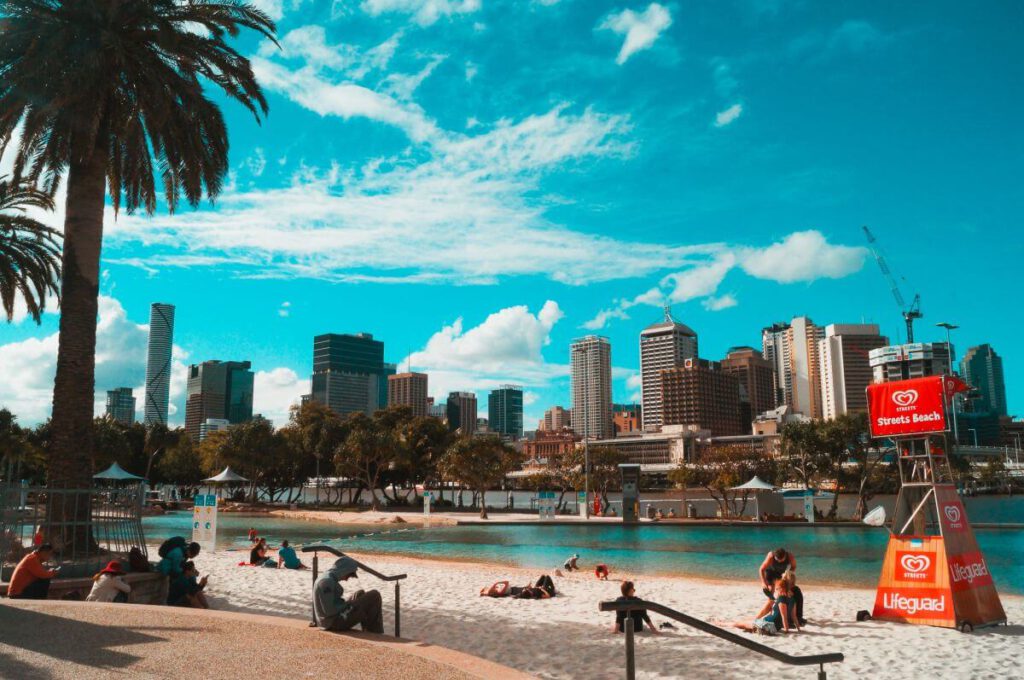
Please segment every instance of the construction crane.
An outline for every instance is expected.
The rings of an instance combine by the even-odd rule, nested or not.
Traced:
[[[920,295],[916,293],[909,307],[906,303],[905,299],[900,290],[896,279],[881,253],[874,236],[867,226],[862,227],[866,237],[871,251],[890,287],[891,291],[899,306],[906,325],[908,343],[914,343],[913,328],[913,321],[923,317],[920,307]]]

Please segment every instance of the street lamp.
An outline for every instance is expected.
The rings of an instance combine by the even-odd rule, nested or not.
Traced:
[[[946,332],[946,338],[948,361],[949,376],[953,376],[953,361],[950,337],[950,332],[960,327],[947,322],[941,322],[936,324],[937,327],[944,328]],[[957,422],[957,394],[952,395],[952,407],[954,439],[955,444],[959,445]]]

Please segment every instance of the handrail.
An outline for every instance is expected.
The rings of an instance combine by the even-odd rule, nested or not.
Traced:
[[[312,575],[315,595],[315,586],[318,576],[318,566],[319,552],[326,552],[338,557],[350,557],[360,569],[383,581],[395,583],[395,637],[400,637],[400,581],[407,578],[407,574],[401,574],[386,576],[363,563],[330,546],[320,544],[316,544],[301,547],[301,553],[313,552],[313,562]],[[314,627],[318,625],[316,617],[315,607],[312,607],[310,627]]]
[[[823,663],[836,663],[844,661],[844,655],[840,653],[833,653],[797,656],[791,655],[719,627],[657,603],[644,600],[631,600],[629,601],[603,601],[599,603],[599,610],[603,612],[627,612],[626,620],[627,646],[627,678],[633,680],[632,638],[632,620],[628,612],[638,610],[647,610],[661,615],[766,656],[786,664],[802,666],[819,665],[820,669],[818,676],[820,680],[826,679]]]

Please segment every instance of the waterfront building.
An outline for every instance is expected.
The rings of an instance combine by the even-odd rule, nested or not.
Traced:
[[[698,335],[691,329],[675,320],[666,305],[664,312],[664,319],[643,329],[640,334],[640,365],[642,398],[642,428],[649,431],[655,431],[663,424],[662,409],[661,371],[681,366],[686,359],[696,358],[698,354]]]
[[[705,430],[712,436],[741,435],[749,431],[749,424],[742,423],[740,415],[739,382],[736,376],[722,370],[720,363],[699,359],[687,359],[681,367],[663,370],[661,376],[663,424],[681,425],[692,430]]]
[[[616,449],[626,458],[626,462],[642,465],[646,471],[668,472],[682,462],[692,460],[692,454],[698,437],[709,436],[709,432],[697,430],[681,425],[674,425],[665,423],[657,433],[640,430],[612,438],[600,439],[589,443],[593,447],[605,446]]]
[[[722,371],[737,377],[740,394],[740,418],[744,427],[748,428],[756,416],[775,407],[775,373],[771,362],[764,358],[758,350],[748,346],[732,347],[720,363]]]
[[[446,406],[446,417],[449,430],[454,432],[458,430],[464,435],[470,435],[474,433],[477,427],[478,416],[476,394],[471,392],[451,392],[448,396]]]
[[[637,430],[642,429],[642,420],[641,407],[637,404],[613,404],[612,409],[614,431],[616,436]]]
[[[315,336],[313,346],[313,372],[311,380],[311,399],[327,406],[341,417],[358,412],[369,415],[388,404],[387,389],[388,377],[395,374],[395,365],[384,363],[384,343],[374,339],[370,333],[353,334],[326,334]]]
[[[534,437],[523,441],[523,451],[524,459],[529,466],[543,466],[554,467],[566,455],[571,453],[583,438],[568,428],[563,428],[556,431],[538,431]]]
[[[944,343],[918,343],[884,346],[869,351],[869,363],[872,369],[874,382],[888,382],[935,375],[943,375],[949,372],[950,353],[953,348]]]
[[[960,363],[962,377],[973,389],[969,403],[972,411],[992,413],[999,417],[1008,415],[1005,383],[1004,379],[1002,359],[989,344],[982,344],[968,349]]]
[[[869,353],[873,350],[888,345],[888,339],[880,334],[877,324],[831,324],[825,328],[825,337],[819,341],[819,372],[821,383],[822,418],[834,419],[841,415],[867,411],[866,389],[873,379],[872,367],[869,362]]]
[[[517,440],[523,437],[523,391],[521,386],[511,385],[504,385],[499,388],[491,391],[488,397],[488,419],[490,430],[508,436],[513,440]]]
[[[557,405],[551,407],[545,411],[544,418],[540,423],[539,430],[557,432],[572,425],[571,416],[571,411]]]
[[[387,392],[388,406],[401,406],[408,407],[411,411],[413,416],[420,417],[428,415],[428,377],[426,373],[406,372],[387,376],[388,384]]]
[[[111,418],[122,425],[131,426],[135,421],[136,399],[133,395],[133,389],[128,387],[120,387],[106,392],[106,401],[105,410],[106,416]]]
[[[229,420],[220,418],[208,418],[200,424],[199,431],[199,441],[202,442],[212,433],[220,431],[225,431],[230,427],[231,423]]]
[[[201,426],[207,419],[223,419],[234,425],[252,419],[254,375],[249,361],[226,361],[212,360],[190,366],[188,372],[186,400],[186,430],[193,441],[199,441]]]
[[[152,303],[150,314],[144,406],[144,423],[147,428],[156,425],[167,425],[170,380],[172,367],[172,354],[175,311],[174,305],[162,303]]]
[[[570,346],[572,408],[574,430],[586,439],[603,439],[613,436],[611,405],[612,401],[611,350],[609,339],[601,336],[590,335],[576,340]]]
[[[786,404],[794,410],[805,414],[813,419],[820,419],[822,413],[820,389],[820,363],[818,358],[819,342],[824,336],[824,329],[815,325],[808,317],[797,316],[788,323],[777,323],[762,330],[762,356],[771,363],[775,371],[776,405]]]

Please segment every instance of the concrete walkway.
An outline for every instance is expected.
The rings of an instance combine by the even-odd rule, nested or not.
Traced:
[[[425,680],[491,678],[502,680],[522,680],[531,676],[463,653],[408,640],[358,633],[341,635],[310,629],[304,620],[155,606],[53,601],[0,601],[0,609],[0,678],[37,680],[124,677],[153,678],[214,678],[289,677],[293,678],[346,677],[377,679]]]

